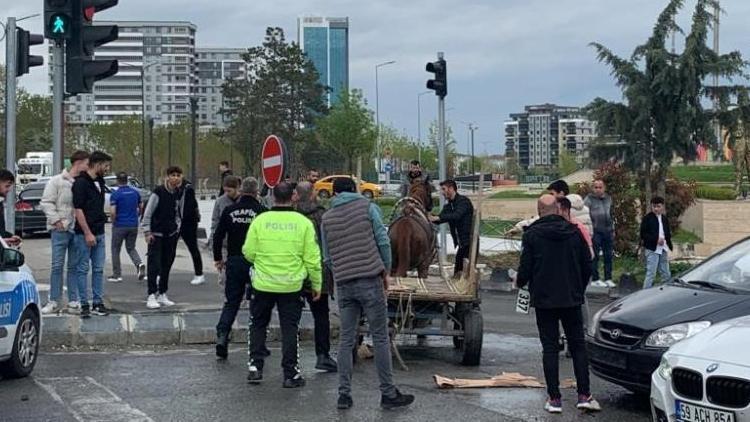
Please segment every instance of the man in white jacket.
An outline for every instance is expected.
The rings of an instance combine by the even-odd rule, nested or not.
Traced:
[[[75,281],[75,249],[73,245],[75,223],[72,192],[72,185],[75,177],[88,169],[89,152],[77,151],[70,156],[71,170],[64,170],[59,174],[51,178],[45,187],[40,205],[46,216],[48,229],[51,236],[51,267],[49,300],[42,310],[43,315],[58,312],[61,308],[61,301],[63,289],[63,269],[65,265],[66,253],[68,258],[67,276],[68,284],[68,310],[74,312],[80,309],[77,287]]]

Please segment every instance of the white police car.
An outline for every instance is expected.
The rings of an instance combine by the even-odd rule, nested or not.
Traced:
[[[17,250],[9,248],[0,238],[0,377],[7,378],[18,378],[27,376],[31,373],[37,361],[41,335],[39,296],[35,280],[29,267],[24,264],[24,255]]]

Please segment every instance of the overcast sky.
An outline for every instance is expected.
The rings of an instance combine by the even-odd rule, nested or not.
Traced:
[[[504,149],[503,124],[509,113],[519,111],[527,104],[550,102],[566,105],[584,105],[597,96],[613,99],[621,98],[606,67],[596,61],[594,52],[587,44],[593,41],[601,42],[621,55],[629,55],[634,45],[646,39],[665,0],[378,0],[370,1],[336,0],[120,0],[120,5],[98,15],[101,20],[186,20],[197,24],[197,46],[202,47],[248,47],[261,43],[266,26],[280,26],[286,30],[288,38],[296,40],[296,17],[303,15],[350,17],[350,83],[352,88],[362,89],[374,110],[375,98],[374,65],[394,59],[396,64],[380,69],[380,116],[382,121],[417,138],[417,94],[424,91],[427,75],[423,65],[434,59],[436,51],[444,51],[448,65],[449,91],[447,99],[448,115],[462,151],[467,151],[467,129],[463,122],[475,122],[479,128],[475,135],[475,151],[496,153]],[[747,29],[750,7],[749,0],[720,0],[726,13],[722,16],[721,51],[740,50],[746,57],[750,56],[750,33]],[[4,22],[8,15],[19,17],[41,12],[42,0],[2,0],[1,18]],[[21,85],[33,92],[47,94],[46,67],[21,78]],[[436,115],[435,95],[424,95],[422,99],[422,135],[426,139],[427,126]],[[20,23],[25,29],[42,32],[42,17],[36,17]],[[695,0],[686,0],[687,9],[679,23],[687,30]],[[0,54],[3,63],[5,49],[3,44]]]

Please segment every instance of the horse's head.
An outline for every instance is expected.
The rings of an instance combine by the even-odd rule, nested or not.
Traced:
[[[423,208],[427,208],[428,202],[431,198],[430,198],[425,185],[423,182],[416,181],[411,183],[409,196],[417,200],[422,204]]]

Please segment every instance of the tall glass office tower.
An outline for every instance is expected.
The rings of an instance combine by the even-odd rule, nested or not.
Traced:
[[[331,105],[337,101],[341,92],[349,90],[349,23],[347,18],[301,17],[298,21],[298,41],[304,52],[313,63],[319,73],[321,84],[330,88],[330,92],[326,96],[327,104]]]

